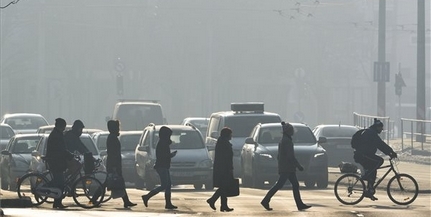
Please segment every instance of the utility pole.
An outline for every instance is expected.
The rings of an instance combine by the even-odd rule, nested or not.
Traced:
[[[418,0],[418,6],[417,4],[418,9],[417,26],[417,95],[416,108],[417,112],[416,119],[421,120],[425,120],[425,94],[426,90],[425,83],[425,0]],[[417,123],[417,133],[425,133],[425,126],[421,123]],[[425,138],[421,138],[421,140]]]
[[[381,65],[385,63],[385,47],[386,39],[385,41],[386,33],[386,0],[379,0],[379,8],[378,41],[378,64]],[[384,79],[379,79],[377,80],[378,84],[377,91],[378,89],[377,102],[378,107],[377,112],[377,116],[384,117],[386,114],[386,82]],[[379,78],[382,78],[382,76],[379,76]]]

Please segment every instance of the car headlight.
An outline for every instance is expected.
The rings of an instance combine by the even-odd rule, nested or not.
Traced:
[[[205,160],[204,160],[200,162],[199,161],[198,167],[203,168],[207,168],[212,167],[213,164],[212,161],[213,160],[207,159]]]
[[[314,156],[314,158],[322,157],[326,154],[322,152],[323,153],[316,153]]]
[[[258,155],[260,156],[260,157],[268,159],[272,159],[273,158],[272,155],[263,153]]]

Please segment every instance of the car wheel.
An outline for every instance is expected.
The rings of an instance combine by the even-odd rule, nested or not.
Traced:
[[[4,190],[8,190],[8,178],[4,176],[1,176],[1,189]]]
[[[319,179],[317,181],[317,187],[320,189],[324,189],[328,187],[328,173],[324,173],[326,174],[321,175]]]
[[[205,184],[205,190],[213,190],[214,188],[212,180],[211,181],[207,181]]]
[[[259,174],[253,169],[252,179],[253,185],[253,187],[258,188],[263,188],[264,184],[264,180],[262,180],[262,179],[259,175],[261,174]]]
[[[134,184],[135,188],[139,189],[143,189],[145,186],[145,182],[137,173],[135,179]]]
[[[305,180],[304,183],[307,189],[308,188],[312,188],[314,187],[316,182],[315,181],[313,178],[309,178]]]
[[[194,183],[193,185],[195,190],[199,190],[202,189],[203,185],[202,183]]]

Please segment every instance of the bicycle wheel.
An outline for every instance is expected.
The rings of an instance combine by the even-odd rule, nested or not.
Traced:
[[[91,175],[101,182],[102,184],[105,188],[105,194],[101,203],[104,203],[108,201],[112,198],[110,192],[112,191],[107,191],[106,188],[106,186],[107,172],[103,171],[97,171],[91,174]]]
[[[91,176],[84,176],[80,178],[73,184],[72,191],[73,199],[78,206],[85,208],[91,208],[98,207],[99,205],[103,200],[105,192],[104,186],[95,178]]]
[[[355,174],[346,174],[342,176],[335,182],[334,187],[334,193],[336,197],[342,204],[349,205],[354,205],[360,202],[364,197],[365,185],[364,181],[359,178],[361,177]]]
[[[387,193],[389,197],[395,204],[402,205],[407,205],[411,203],[417,198],[419,189],[418,190],[418,185],[416,180],[411,176],[407,174],[399,174],[398,176],[396,175],[389,180],[387,188]]]
[[[18,197],[20,198],[29,197],[33,205],[34,207],[43,203],[47,200],[47,196],[42,196],[36,193],[36,189],[39,187],[45,186],[48,182],[44,175],[37,173],[29,173],[27,174],[26,174],[20,178],[17,184],[17,189]]]

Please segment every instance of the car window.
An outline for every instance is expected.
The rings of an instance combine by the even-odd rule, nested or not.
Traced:
[[[8,127],[4,126],[1,126],[0,129],[0,138],[3,139],[9,139],[13,136],[15,135],[14,131]]]
[[[315,137],[310,128],[301,126],[296,126],[294,135],[292,136],[292,140],[295,146],[296,145],[302,145],[306,144],[311,145],[315,144],[317,142]]]
[[[95,145],[93,141],[90,137],[81,137],[80,139],[92,154],[95,155],[99,154],[98,150]]]
[[[124,151],[134,151],[139,141],[141,135],[139,134],[131,134],[127,135],[120,135],[121,150]]]
[[[48,123],[41,117],[18,117],[16,118],[10,118],[6,120],[6,123],[12,127],[14,129],[37,129],[42,126],[48,125]]]
[[[26,153],[28,154],[35,150],[37,145],[40,140],[40,137],[25,137],[27,138],[22,138],[16,139],[12,148],[12,153]]]
[[[137,104],[139,105],[131,104],[123,104],[118,107],[118,112],[116,117],[113,118],[120,120],[121,124],[121,130],[141,130],[151,123],[158,124],[163,124],[163,116],[161,108],[159,105],[145,105]]]
[[[358,129],[349,127],[340,127],[337,126],[333,127],[326,127],[322,129],[321,136],[328,137],[352,137],[353,135]]]
[[[211,133],[214,132],[218,132],[219,123],[220,121],[219,117],[213,117],[209,123],[208,129],[209,127],[208,133],[209,135],[206,136],[211,136]]]
[[[100,134],[97,139],[97,144],[96,144],[99,150],[106,150],[106,143],[108,135],[109,134]]]
[[[171,137],[172,143],[170,147],[173,149],[194,149],[205,148],[205,146],[199,132],[195,131],[176,131],[174,130],[172,135]]]
[[[281,139],[282,137],[282,133],[281,124],[280,127],[262,128],[261,129],[259,133],[258,143],[265,146],[269,146],[278,145],[278,143]]]
[[[245,137],[249,136],[252,129],[259,123],[268,123],[281,122],[281,121],[280,117],[276,116],[249,116],[245,115],[243,116],[231,116],[227,118],[226,117],[225,126],[226,126],[232,129],[233,133],[233,137]]]

